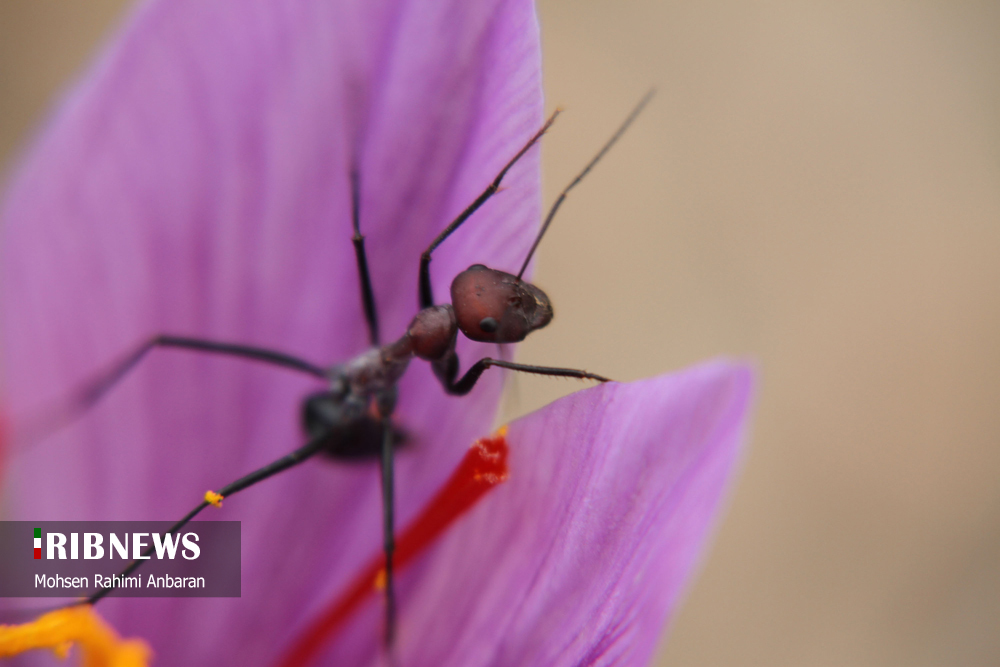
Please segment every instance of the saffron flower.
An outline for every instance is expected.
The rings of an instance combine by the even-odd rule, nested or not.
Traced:
[[[12,419],[2,465],[4,518],[31,520],[175,520],[204,494],[300,446],[299,402],[316,381],[256,363],[179,351],[155,351],[84,417],[38,444],[19,436],[17,417],[57,399],[151,335],[163,332],[275,348],[324,364],[350,359],[368,346],[351,238],[350,169],[356,165],[361,181],[361,218],[384,338],[396,338],[416,311],[418,255],[543,123],[538,23],[530,0],[438,1],[149,0],[141,5],[47,124],[10,185],[2,212],[4,412]],[[399,665],[644,665],[685,586],[737,461],[753,381],[746,367],[718,361],[672,376],[588,388],[510,425],[508,475],[399,573],[400,626],[396,652]],[[311,461],[232,498],[208,518],[242,520],[242,599],[104,599],[97,610],[121,636],[145,639],[160,665],[268,665],[281,663],[381,549],[381,502],[377,466]],[[425,364],[415,360],[402,381],[396,419],[410,438],[397,455],[397,526],[403,529],[420,515],[474,442],[489,433],[502,387],[501,371],[489,371],[466,398],[447,397]],[[511,272],[522,262],[541,219],[538,150],[534,148],[506,175],[504,189],[437,250],[430,268],[438,302],[453,276],[475,262]],[[310,654],[311,664],[377,664],[382,658],[382,599],[374,589]],[[462,339],[457,349],[465,367],[496,349]]]

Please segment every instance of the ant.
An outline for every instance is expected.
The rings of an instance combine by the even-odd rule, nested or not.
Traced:
[[[429,270],[433,252],[497,192],[505,175],[545,134],[561,111],[557,109],[500,171],[486,189],[437,236],[420,256],[418,300],[420,309],[399,339],[382,345],[359,212],[359,176],[356,168],[350,172],[354,246],[363,306],[371,347],[351,360],[326,368],[281,352],[258,347],[163,334],[152,337],[105,372],[79,389],[43,430],[52,431],[91,408],[154,348],[173,348],[245,358],[309,374],[327,383],[326,389],[308,395],[302,403],[302,420],[308,442],[294,451],[205,496],[204,500],[169,529],[175,534],[206,507],[320,454],[336,460],[380,460],[382,485],[385,618],[385,645],[392,648],[396,629],[396,601],[393,581],[394,527],[394,450],[404,442],[405,434],[391,421],[398,394],[397,384],[414,357],[427,361],[446,393],[460,396],[469,393],[486,370],[494,366],[520,372],[607,382],[608,378],[581,370],[521,364],[487,357],[477,361],[460,377],[456,343],[459,330],[472,341],[502,344],[519,342],[552,320],[553,310],[547,294],[521,277],[564,199],[626,131],[655,94],[650,89],[591,161],[559,194],[516,275],[475,263],[455,277],[450,287],[451,303],[435,304]],[[114,586],[101,589],[81,602],[92,605],[114,591]],[[120,574],[124,578],[144,562],[135,559]]]

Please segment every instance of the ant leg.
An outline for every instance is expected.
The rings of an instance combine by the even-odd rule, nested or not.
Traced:
[[[157,335],[142,344],[107,370],[85,384],[59,405],[31,418],[16,438],[28,442],[37,441],[60,429],[77,418],[92,407],[116,384],[144,358],[149,351],[157,347],[182,349],[241,357],[306,373],[322,379],[328,379],[325,370],[299,358],[279,352],[251,346],[216,342],[194,338],[166,335]]]
[[[227,497],[307,460],[320,451],[322,443],[326,436],[325,434],[312,440],[302,447],[224,487],[217,493],[211,491],[207,492],[204,500],[168,530],[168,534],[172,535],[178,532],[200,512],[211,504],[219,506],[223,498]],[[87,598],[84,603],[94,604],[115,590],[115,586],[103,588]],[[120,579],[128,576],[144,562],[145,558],[131,561],[127,567],[119,574]],[[141,555],[145,557],[152,554],[154,547],[150,547]]]
[[[394,529],[394,464],[393,431],[389,418],[383,418],[383,435],[381,455],[381,478],[383,497],[383,546],[385,561],[385,646],[391,652],[394,646],[396,627],[396,603],[394,587],[393,562],[395,548]]]
[[[380,343],[379,327],[376,307],[364,243],[365,238],[360,232],[360,192],[359,175],[356,167],[352,167],[350,174],[352,203],[352,217],[354,234],[352,240],[354,246],[360,282],[362,303],[369,332],[370,343],[374,347],[378,347]]]
[[[485,370],[494,366],[521,372],[550,376],[595,380],[601,382],[612,381],[608,378],[581,370],[564,368],[538,366],[522,364],[489,358],[479,359],[457,382],[458,356],[453,354],[432,365],[436,375],[444,387],[447,393],[460,396],[469,393]]]
[[[429,267],[432,252],[493,195],[497,192],[502,180],[508,171],[542,136],[550,127],[560,112],[558,108],[545,123],[528,141],[520,150],[503,168],[488,187],[438,235],[421,255],[419,274],[419,302],[421,310],[434,305],[433,295],[430,282]]]

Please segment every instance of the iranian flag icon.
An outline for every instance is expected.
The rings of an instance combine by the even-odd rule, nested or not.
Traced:
[[[41,559],[41,528],[37,527],[34,530],[34,559]]]

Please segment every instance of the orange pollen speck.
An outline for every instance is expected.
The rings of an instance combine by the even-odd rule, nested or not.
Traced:
[[[396,571],[405,566],[439,537],[452,524],[473,506],[488,491],[508,478],[507,460],[508,448],[506,439],[507,427],[503,426],[494,435],[475,441],[452,475],[414,521],[397,536],[393,565]],[[303,667],[309,663],[356,609],[375,590],[385,590],[386,580],[383,556],[379,556],[369,563],[338,598],[333,601],[295,641],[280,663],[281,667]]]

